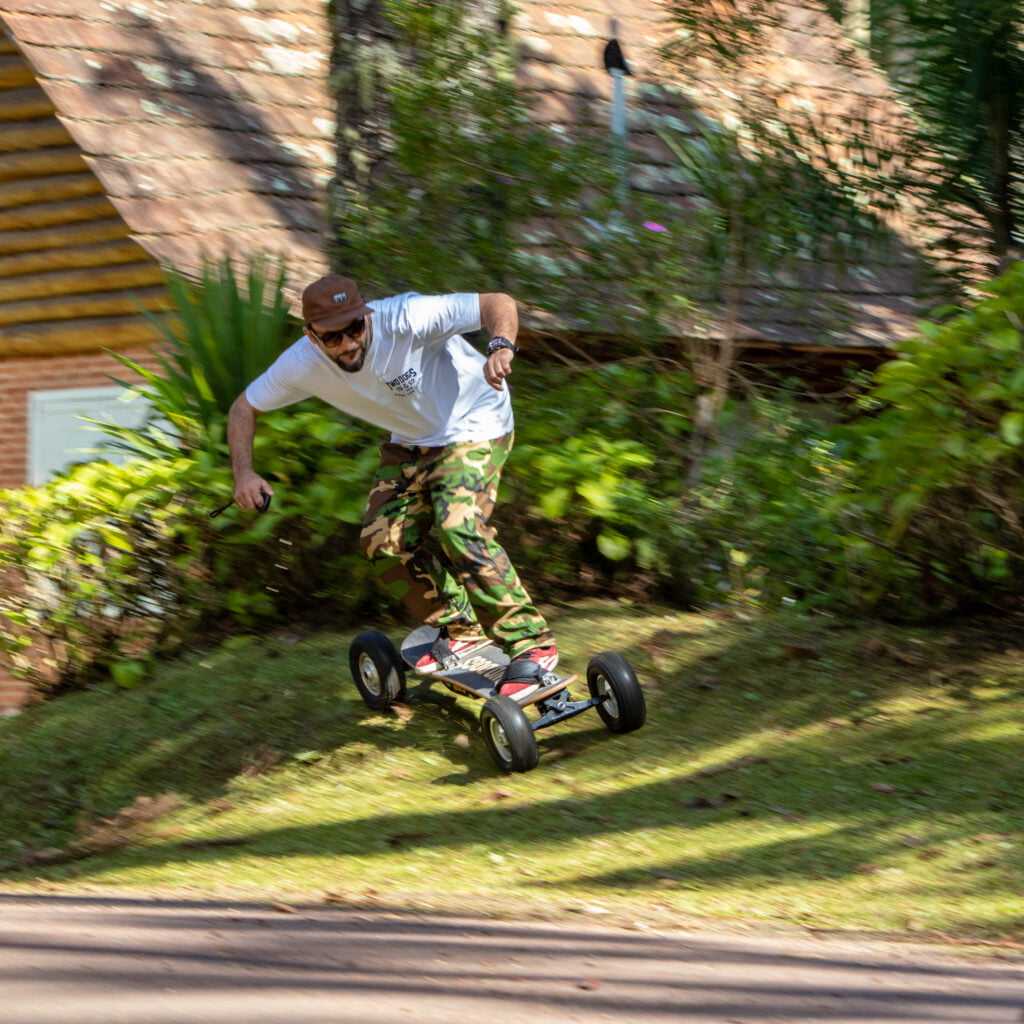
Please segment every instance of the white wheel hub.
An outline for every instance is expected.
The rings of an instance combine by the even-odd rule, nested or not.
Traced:
[[[615,718],[619,718],[619,708],[614,691],[608,679],[603,675],[599,675],[596,680],[595,688],[597,697],[602,701],[603,706],[611,717]]]
[[[383,689],[379,673],[376,665],[368,653],[362,652],[359,658],[359,670],[361,680],[364,686],[373,696],[378,697],[382,695]]]
[[[511,748],[505,730],[495,716],[488,719],[488,727],[489,735],[495,749],[499,755],[506,763],[511,762],[512,758]]]

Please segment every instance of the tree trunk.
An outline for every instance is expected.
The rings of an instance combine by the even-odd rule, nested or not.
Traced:
[[[390,111],[388,69],[400,58],[394,30],[387,18],[383,0],[335,0],[333,7],[332,48],[330,85],[337,103],[336,153],[335,176],[328,189],[328,214],[332,237],[330,259],[332,266],[358,275],[358,268],[348,267],[345,226],[345,214],[350,203],[362,200],[369,195],[373,181],[390,148]]]
[[[724,295],[725,299],[722,337],[718,345],[708,345],[702,360],[696,362],[694,367],[697,383],[706,389],[696,398],[691,449],[691,460],[687,478],[688,485],[693,486],[699,481],[710,444],[718,437],[718,422],[728,396],[736,355],[742,288],[742,276],[746,265],[744,245],[743,196],[735,196],[728,227],[727,251],[723,272]]]
[[[1009,48],[1011,44],[1008,28],[993,40],[992,54],[994,66],[986,109],[988,120],[988,132],[992,153],[992,197],[994,206],[991,217],[994,253],[1002,271],[1010,261],[1016,230],[1013,189],[1015,172],[1012,150],[1017,111],[1013,109],[1013,71],[1009,64]]]

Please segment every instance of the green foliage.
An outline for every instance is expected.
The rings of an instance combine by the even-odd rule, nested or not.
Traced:
[[[201,278],[195,283],[175,271],[167,271],[167,284],[176,316],[174,325],[151,317],[164,337],[164,351],[158,355],[159,371],[152,371],[118,352],[113,355],[140,379],[128,384],[151,402],[156,423],[138,432],[104,423],[104,430],[121,441],[118,446],[144,456],[172,454],[179,445],[188,448],[201,445],[214,427],[223,420],[237,395],[264,370],[301,330],[289,311],[284,289],[285,268],[257,255],[250,260],[243,283],[232,261],[226,257],[218,264],[205,261]]]
[[[872,7],[872,45],[881,62],[891,68],[906,97],[920,117],[921,141],[941,158],[923,183],[930,189],[933,205],[947,216],[959,205],[965,204],[982,215],[991,227],[993,254],[1002,259],[1016,238],[1021,211],[1022,175],[1019,150],[1024,114],[1024,12],[1017,0],[874,0]]]
[[[675,493],[686,458],[685,449],[694,384],[689,374],[670,365],[638,360],[585,369],[539,368],[516,370],[517,437],[503,485],[505,495],[499,506],[503,542],[509,545],[532,589],[539,593],[584,590],[607,583],[608,576],[627,576],[638,567],[652,580],[658,551],[647,533],[649,510],[656,498]]]
[[[813,415],[792,397],[727,406],[721,444],[707,458],[701,483],[684,492],[695,389],[691,376],[666,360],[637,359],[591,368],[522,365],[516,372],[517,436],[495,517],[501,536],[536,598],[609,591],[695,604],[772,605],[790,603],[922,618],[956,608],[1019,598],[1024,584],[1024,460],[1024,268],[1021,264],[989,285],[987,298],[968,309],[945,311],[876,373],[851,424],[835,424],[835,411]],[[134,687],[146,676],[153,657],[225,624],[252,626],[380,613],[385,606],[358,545],[359,523],[377,459],[377,432],[325,407],[299,407],[262,417],[255,442],[255,465],[276,489],[273,505],[264,515],[233,510],[213,521],[206,514],[233,492],[223,421],[211,423],[203,448],[172,458],[81,466],[43,487],[0,494],[0,649],[5,663],[43,689],[82,684],[108,673],[120,687]]]
[[[731,408],[732,431],[740,437],[708,460],[700,485],[683,499],[661,503],[657,511],[660,528],[652,531],[664,552],[663,563],[672,566],[677,577],[668,584],[688,582],[693,599],[700,605],[726,600],[731,603],[767,606],[798,602],[810,607],[854,604],[857,597],[846,590],[842,543],[837,532],[835,502],[847,486],[852,468],[825,412],[813,415],[790,398],[769,400],[758,397],[746,408]]]
[[[913,594],[932,612],[1019,591],[1024,578],[1024,531],[1019,514],[1024,491],[1024,366],[1021,334],[1024,323],[1024,265],[1018,264],[986,287],[988,297],[940,323],[921,323],[921,335],[901,346],[898,357],[881,368],[863,401],[864,417],[848,432],[857,452],[857,471],[845,503],[845,517],[871,536],[857,550],[869,566],[876,600],[897,604]]]
[[[150,659],[226,622],[245,625],[290,621],[317,621],[327,614],[349,613],[374,601],[367,565],[358,548],[359,520],[378,457],[368,431],[329,411],[268,414],[256,442],[256,458],[277,492],[271,509],[262,515],[234,510],[212,521],[207,514],[232,492],[222,425],[213,427],[207,448],[190,457],[83,465],[42,487],[0,492],[0,652],[11,669],[41,691],[87,684],[108,671],[120,686],[134,686],[144,677]]]
[[[471,11],[471,5],[452,0],[433,4],[391,2],[387,6],[395,48],[404,58],[377,69],[386,79],[391,146],[381,167],[375,168],[371,188],[349,182],[338,218],[342,259],[372,288],[386,293],[405,291],[510,291],[551,315],[545,326],[552,331],[589,330],[648,347],[663,333],[679,292],[687,225],[657,200],[634,198],[627,209],[620,209],[618,170],[607,138],[571,138],[538,126],[514,78],[517,58],[510,43]],[[641,227],[645,220],[664,222],[669,238],[655,236]]]
[[[119,684],[130,685],[140,674],[132,666],[144,664],[149,655],[178,641],[212,598],[201,572],[195,572],[200,523],[191,509],[186,485],[187,459],[131,463],[121,468],[102,463],[83,465],[44,487],[0,493],[0,575],[5,583],[0,598],[0,648],[13,670],[42,689],[82,681],[98,668],[111,667]]]
[[[690,133],[662,129],[658,132],[677,160],[687,180],[699,188],[690,234],[695,269],[707,289],[708,298],[721,305],[730,286],[749,281],[751,274],[768,288],[785,274],[812,260],[834,260],[839,271],[863,256],[880,237],[878,227],[857,205],[857,183],[832,160],[830,166],[811,165],[807,153],[813,142],[815,155],[828,153],[828,147],[776,119],[770,126],[744,124],[734,129],[700,120]]]

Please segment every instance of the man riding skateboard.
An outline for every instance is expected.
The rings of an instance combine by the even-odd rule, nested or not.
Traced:
[[[514,423],[510,394],[504,383],[511,371],[519,329],[516,301],[504,293],[425,295],[411,293],[365,302],[354,279],[331,274],[309,285],[303,293],[304,334],[237,398],[231,409],[228,429],[237,505],[256,509],[274,489],[252,469],[252,443],[257,415],[315,396],[346,413],[389,430],[363,520],[360,545],[389,591],[402,599],[415,619],[440,630],[437,641],[415,666],[420,672],[434,672],[450,659],[463,657],[488,643],[485,625],[512,658],[499,687],[500,694],[522,700],[538,688],[540,673],[553,670],[559,660],[555,640],[488,523],[495,504],[501,471],[514,443]],[[483,327],[490,338],[485,359],[461,335]]]

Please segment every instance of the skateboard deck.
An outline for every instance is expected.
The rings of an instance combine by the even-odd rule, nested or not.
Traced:
[[[459,661],[458,665],[450,670],[440,669],[434,672],[415,674],[426,679],[439,679],[455,690],[484,699],[497,695],[497,686],[502,678],[510,660],[505,652],[493,644],[488,644],[472,652]],[[411,669],[423,655],[429,652],[439,633],[438,628],[422,626],[410,633],[401,644],[401,655]],[[555,676],[555,681],[530,694],[525,700],[516,701],[525,707],[564,689],[576,676]]]

